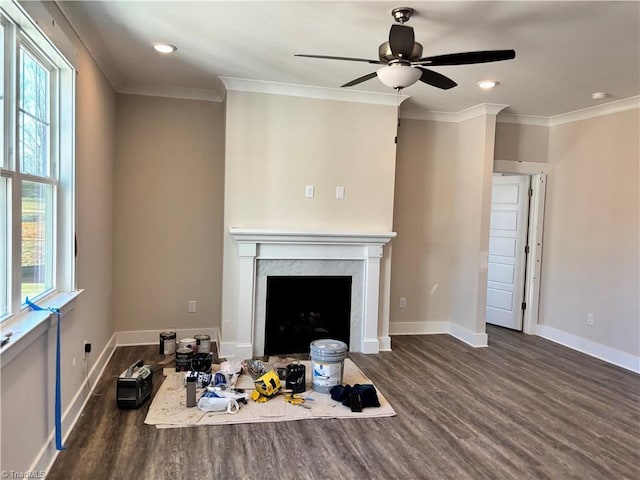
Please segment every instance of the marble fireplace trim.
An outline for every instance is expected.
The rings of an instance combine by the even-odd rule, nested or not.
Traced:
[[[352,278],[351,291],[350,333],[349,351],[359,351],[362,341],[362,326],[363,274],[364,262],[349,260],[287,260],[259,259],[257,263],[256,302],[256,313],[254,323],[254,354],[260,356],[264,355],[266,317],[267,276],[348,276]]]
[[[295,232],[231,228],[229,232],[237,243],[238,281],[235,356],[239,358],[249,358],[264,348],[264,314],[266,298],[260,295],[261,276],[267,279],[262,269],[301,269],[303,275],[312,275],[311,268],[321,265],[322,271],[331,271],[330,275],[343,274],[353,276],[350,350],[366,353],[379,353],[380,343],[378,336],[378,310],[380,290],[380,266],[384,245],[396,236],[396,232],[376,233]],[[360,292],[360,301],[354,300],[353,294]],[[359,315],[355,310],[354,306],[359,307]]]

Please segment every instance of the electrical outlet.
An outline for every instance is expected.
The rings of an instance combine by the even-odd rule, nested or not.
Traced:
[[[592,326],[594,325],[594,314],[592,313],[588,313],[587,316],[586,321],[587,325]]]
[[[188,313],[196,313],[197,311],[197,301],[193,300],[189,301],[188,302],[188,310],[187,308]]]
[[[400,297],[399,302],[399,308],[403,309],[406,308],[406,298],[404,297]]]

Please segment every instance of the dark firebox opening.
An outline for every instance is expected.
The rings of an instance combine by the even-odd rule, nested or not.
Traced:
[[[351,314],[351,292],[352,278],[348,276],[267,276],[265,349],[265,355],[278,355],[309,352],[311,341],[328,338],[342,341],[349,345]]]

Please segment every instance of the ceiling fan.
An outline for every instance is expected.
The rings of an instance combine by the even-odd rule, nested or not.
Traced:
[[[348,57],[300,54],[294,56],[314,58],[363,62],[385,66],[373,72],[346,83],[340,87],[350,87],[371,79],[377,76],[382,83],[398,91],[419,81],[444,90],[455,87],[457,83],[451,79],[424,66],[445,66],[484,63],[507,60],[515,58],[515,50],[497,50],[464,52],[426,57],[422,57],[423,46],[415,40],[414,31],[412,27],[404,25],[416,11],[412,8],[406,7],[400,7],[392,10],[391,14],[398,23],[391,26],[388,42],[382,43],[379,47],[378,52],[379,60]]]

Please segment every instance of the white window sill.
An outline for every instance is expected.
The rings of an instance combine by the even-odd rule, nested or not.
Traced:
[[[7,334],[11,333],[9,342],[0,349],[0,362],[2,369],[15,358],[26,348],[50,328],[56,326],[57,315],[50,311],[49,308],[58,308],[62,317],[73,308],[75,299],[85,290],[74,290],[69,292],[56,292],[35,303],[46,310],[33,310],[27,309],[6,320],[0,324],[0,339],[4,339]]]

